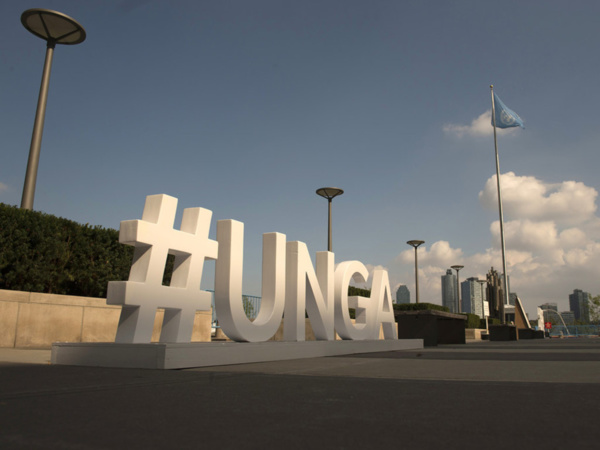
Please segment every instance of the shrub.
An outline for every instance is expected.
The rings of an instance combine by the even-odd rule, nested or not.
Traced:
[[[501,325],[501,323],[502,323],[500,319],[488,317],[488,325]],[[480,328],[486,328],[486,323],[485,319],[481,319],[480,326]]]
[[[410,303],[406,304],[393,304],[394,310],[399,311],[407,311],[428,310],[434,310],[438,311],[449,312],[448,308],[440,305],[428,303]]]
[[[105,297],[108,281],[115,280],[127,280],[133,255],[133,247],[122,245],[118,242],[118,231],[97,226],[81,225],[69,220],[34,211],[25,210],[0,203],[0,289],[96,297]]]
[[[349,286],[348,289],[348,295],[351,296],[355,296],[370,297],[371,293],[371,290],[358,288],[353,286]]]
[[[351,296],[355,296],[370,297],[371,293],[371,291],[367,289],[363,289],[352,286],[348,286],[348,295]],[[349,315],[351,319],[355,319],[356,312],[354,308],[349,308]]]
[[[474,314],[468,313],[460,313],[468,318],[465,322],[465,327],[468,328],[480,328],[480,326],[481,320],[479,316]],[[483,327],[484,329],[485,327],[485,323]]]

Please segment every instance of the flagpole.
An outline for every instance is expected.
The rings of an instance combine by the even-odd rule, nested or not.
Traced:
[[[503,212],[501,194],[499,160],[496,129],[495,104],[493,88],[493,85],[490,85],[492,106],[492,118],[494,134],[494,140],[496,164],[497,186],[499,211],[501,244],[502,254],[503,275],[504,287],[504,297],[500,304],[500,313],[502,324],[505,324],[505,305],[508,304],[509,295],[508,291],[507,274],[505,252],[504,224],[503,217]]]

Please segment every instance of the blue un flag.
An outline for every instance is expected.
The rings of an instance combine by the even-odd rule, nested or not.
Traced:
[[[495,113],[495,117],[496,123],[497,128],[508,128],[520,126],[522,128],[524,128],[524,124],[521,118],[513,111],[505,106],[504,104],[494,92]],[[494,125],[492,119],[492,126]]]

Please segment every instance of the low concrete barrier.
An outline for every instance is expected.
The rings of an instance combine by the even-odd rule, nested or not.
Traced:
[[[398,339],[423,339],[425,347],[441,344],[466,344],[465,331],[465,323],[467,319],[465,315],[457,314],[434,310],[418,310],[416,311],[394,311],[395,318],[398,328]]]
[[[120,306],[106,305],[106,299],[5,290],[0,290],[0,347],[9,348],[50,348],[54,342],[114,342],[121,310]],[[196,311],[192,342],[211,342],[212,311]],[[164,309],[158,309],[155,319],[152,342],[158,342],[164,316]],[[316,340],[310,322],[306,318],[305,341]],[[278,330],[271,340],[283,341],[283,321]],[[222,332],[217,334],[217,339],[228,339]],[[379,339],[383,339],[383,332],[381,328]]]
[[[515,325],[489,325],[489,341],[515,341],[519,339],[517,329]]]
[[[0,290],[0,347],[31,348],[50,348],[53,342],[114,342],[121,310],[120,306],[107,305],[105,299],[4,290]],[[211,340],[211,331],[212,311],[196,311],[192,342],[206,342]],[[152,341],[158,343],[165,310],[158,309],[155,320]]]
[[[472,329],[468,328],[466,329],[465,330],[465,336],[466,340],[482,340],[482,334],[486,334],[486,329]]]

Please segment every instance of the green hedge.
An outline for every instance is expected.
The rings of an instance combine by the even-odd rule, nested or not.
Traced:
[[[349,286],[348,289],[348,295],[351,296],[355,296],[370,297],[371,293],[371,291],[367,289],[358,288],[353,286]],[[349,314],[351,319],[355,319],[355,316],[356,312],[354,308],[349,308]]]
[[[417,303],[399,304],[393,303],[393,310],[404,311],[431,310],[441,311],[445,312],[449,312],[448,308],[440,305],[428,303]],[[358,288],[357,287],[349,286],[348,291],[348,296],[357,296],[370,297],[371,293],[371,290]],[[355,313],[351,309],[351,314]]]
[[[434,310],[438,311],[449,312],[448,308],[440,305],[428,303],[408,303],[404,304],[393,304],[394,310],[403,311],[409,311],[430,310]]]
[[[480,326],[481,320],[479,316],[474,314],[468,313],[460,313],[463,315],[467,316],[467,319],[465,325],[466,328],[481,328]],[[485,328],[485,325],[482,327]]]
[[[500,319],[488,317],[488,325],[501,325],[502,323]],[[486,323],[485,319],[481,319],[480,324],[480,328],[486,329]]]
[[[96,297],[105,297],[108,281],[127,279],[131,265],[133,253],[133,247],[122,245],[118,243],[118,231],[97,226],[81,225],[73,221],[34,211],[29,211],[0,203],[0,289]]]
[[[371,290],[358,288],[353,286],[349,286],[348,289],[348,295],[351,296],[355,296],[370,297],[371,293]]]

